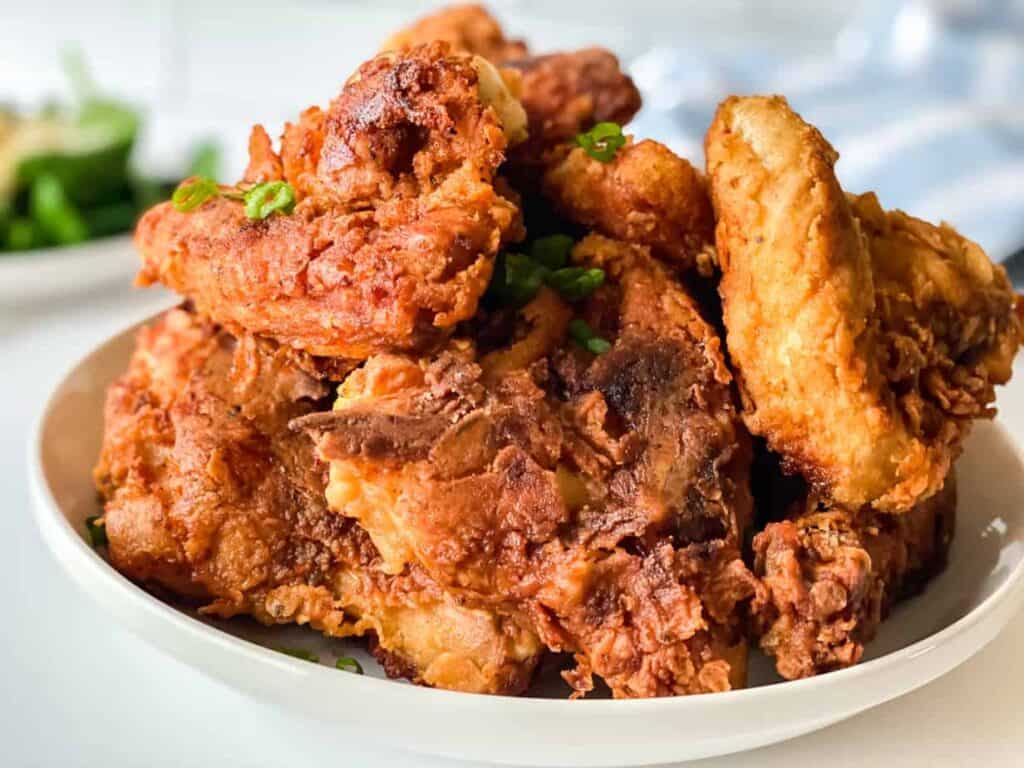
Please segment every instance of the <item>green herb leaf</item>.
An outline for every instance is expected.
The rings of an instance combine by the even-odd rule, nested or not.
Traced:
[[[86,517],[85,522],[86,529],[90,539],[91,544],[93,548],[103,547],[108,545],[108,540],[105,525],[100,515]]]
[[[173,207],[180,212],[189,212],[194,210],[210,199],[220,195],[220,190],[216,182],[210,178],[201,176],[187,179],[180,184],[174,192],[171,199]]]
[[[247,218],[261,221],[277,211],[289,215],[294,209],[296,200],[294,188],[288,183],[283,181],[272,181],[256,184],[244,193],[245,211]]]
[[[78,243],[88,239],[88,229],[81,215],[68,198],[59,179],[53,175],[45,174],[35,179],[30,190],[30,212],[36,223],[49,239],[55,243],[62,245]]]
[[[362,675],[364,671],[359,662],[354,658],[346,656],[338,657],[335,664],[337,669],[342,671],[351,672]]]
[[[565,299],[572,302],[579,301],[587,297],[603,284],[605,277],[604,270],[598,268],[568,267],[554,271],[548,275],[546,281],[548,285],[556,290]]]
[[[597,123],[590,131],[576,136],[576,143],[583,148],[590,157],[604,163],[610,162],[626,141],[620,125],[610,122]]]
[[[563,234],[557,234],[540,238],[533,242],[530,251],[530,256],[536,261],[548,269],[556,270],[565,266],[568,260],[568,255],[574,243],[572,238]]]
[[[276,650],[282,653],[293,657],[299,659],[315,663],[319,663],[319,656],[308,650],[299,648],[294,648],[278,647]]]
[[[33,220],[26,217],[14,217],[8,223],[3,245],[3,250],[16,251],[27,250],[45,245],[45,236]]]
[[[611,349],[611,344],[606,340],[597,335],[591,327],[582,318],[574,318],[569,325],[569,332],[574,341],[580,346],[595,355],[601,355],[607,352]]]

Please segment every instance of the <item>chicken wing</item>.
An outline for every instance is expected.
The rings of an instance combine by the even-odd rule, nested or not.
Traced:
[[[803,472],[819,494],[850,510],[869,504],[882,511],[905,512],[940,489],[973,419],[992,416],[993,386],[1007,381],[1021,336],[1014,295],[1003,269],[990,262],[980,247],[945,225],[935,226],[898,212],[883,212],[873,195],[847,198],[832,171],[838,155],[816,129],[802,121],[780,97],[732,98],[721,104],[706,138],[706,155],[717,222],[716,241],[722,271],[721,290],[729,353],[741,388],[746,425],[784,459],[789,470]]]
[[[495,255],[502,244],[523,234],[517,206],[494,188],[495,173],[504,158],[508,135],[524,134],[525,117],[494,68],[482,58],[452,53],[444,43],[436,43],[399,53],[384,54],[361,66],[326,113],[310,109],[285,134],[279,163],[257,130],[249,178],[267,180],[279,174],[295,187],[299,202],[292,215],[274,214],[264,220],[249,220],[240,203],[219,195],[192,212],[179,212],[168,202],[148,211],[138,226],[135,239],[144,260],[140,283],[159,281],[193,300],[199,310],[235,334],[254,333],[314,355],[361,359],[378,351],[426,349],[442,341],[456,323],[472,316],[491,275]]]
[[[289,421],[312,411],[328,392],[326,386],[295,367],[286,354],[272,354],[248,337],[236,340],[185,311],[173,310],[142,332],[128,371],[108,392],[103,451],[94,477],[103,499],[110,558],[116,568],[137,582],[156,585],[204,604],[203,613],[225,617],[248,613],[265,624],[304,623],[331,636],[374,635],[374,651],[389,671],[429,685],[477,692],[516,693],[526,688],[541,648],[536,636],[513,618],[451,599],[416,563],[396,574],[385,573],[371,539],[351,520],[328,511],[324,498],[326,468],[316,460],[309,439],[286,428]]]
[[[792,680],[849,666],[860,661],[866,643],[873,639],[879,625],[896,601],[918,593],[945,565],[954,530],[956,502],[955,478],[951,473],[940,491],[902,515],[889,515],[865,508],[854,514],[840,509],[810,510],[782,522],[772,523],[754,538],[755,572],[765,587],[753,605],[754,635],[762,650],[775,658],[779,675]]]
[[[565,675],[579,694],[591,690],[595,673],[620,697],[667,695],[727,689],[742,684],[746,651],[737,607],[751,598],[757,585],[740,557],[739,544],[752,512],[748,483],[750,445],[737,416],[717,335],[700,317],[691,299],[646,249],[591,235],[573,249],[574,262],[604,269],[609,280],[578,308],[579,315],[612,345],[605,354],[595,356],[565,338],[574,311],[546,288],[520,312],[512,330],[498,343],[490,331],[454,340],[440,356],[376,355],[342,384],[334,410],[294,421],[316,438],[318,454],[331,465],[327,496],[331,509],[359,521],[378,547],[387,572],[397,573],[417,563],[450,592],[525,617],[549,649],[575,653],[578,667]]]

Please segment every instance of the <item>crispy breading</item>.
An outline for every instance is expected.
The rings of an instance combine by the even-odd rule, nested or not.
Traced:
[[[940,488],[974,418],[992,416],[993,386],[1006,382],[1021,335],[1014,295],[1003,268],[992,265],[980,247],[945,225],[935,226],[898,212],[883,212],[872,195],[848,200],[832,171],[838,155],[816,129],[802,121],[781,97],[732,97],[721,104],[705,140],[716,222],[716,242],[722,273],[721,288],[728,347],[744,399],[744,419],[752,432],[766,437],[770,448],[783,456],[790,470],[804,473],[820,494],[851,510],[868,503],[885,511],[907,511]]]
[[[774,657],[779,674],[788,679],[801,678],[853,665],[861,659],[865,645],[873,638],[895,602],[921,591],[929,580],[944,568],[954,532],[956,501],[955,478],[951,473],[941,490],[902,515],[890,515],[866,508],[853,513],[835,508],[820,510],[814,506],[783,521],[770,524],[754,538],[755,572],[765,587],[753,605],[754,638],[763,651]]]
[[[421,18],[408,27],[393,35],[382,45],[382,50],[404,50],[414,46],[439,40],[449,43],[455,49],[479,55],[494,62],[524,57],[528,52],[524,41],[507,39],[497,20],[482,6],[477,4],[460,4],[446,7],[437,12]]]
[[[714,241],[714,218],[706,183],[701,175],[690,163],[674,154],[668,147],[650,139],[623,146],[609,163],[591,158],[582,148],[566,149],[546,169],[543,179],[543,191],[560,213],[570,220],[624,241],[649,246],[656,255],[680,268],[693,268],[710,251]]]
[[[313,411],[329,389],[293,366],[287,354],[270,354],[247,336],[238,341],[182,310],[172,310],[141,332],[128,372],[109,389],[103,449],[95,475],[104,502],[104,518],[112,564],[134,581],[158,585],[203,603],[203,612],[223,617],[247,613],[266,624],[303,623],[332,636],[375,635],[374,649],[389,670],[426,684],[475,692],[514,693],[526,688],[541,648],[535,635],[509,616],[453,600],[415,564],[395,575],[385,573],[371,540],[353,521],[328,511],[324,496],[326,467],[317,461],[309,439],[286,428],[290,420]]]
[[[595,673],[621,698],[717,691],[741,684],[746,661],[737,606],[752,597],[756,586],[740,557],[739,545],[752,511],[747,478],[751,448],[737,415],[716,334],[701,318],[691,299],[647,250],[592,235],[574,248],[573,262],[604,267],[610,278],[578,311],[613,347],[595,358],[565,338],[565,315],[535,308],[559,300],[546,291],[522,311],[521,328],[481,359],[472,339],[456,339],[440,357],[374,356],[341,386],[333,413],[312,415],[294,423],[316,436],[319,455],[332,466],[326,495],[332,509],[359,522],[377,544],[388,572],[399,572],[416,562],[449,591],[527,617],[549,649],[575,653],[578,667],[565,675],[579,694],[590,690]],[[552,329],[536,328],[551,317]]]
[[[641,107],[641,96],[631,78],[623,72],[616,56],[603,48],[589,48],[576,51],[556,53],[500,62],[503,68],[515,70],[521,74],[520,99],[528,117],[529,139],[511,152],[511,162],[521,166],[542,166],[550,162],[548,154],[552,149],[601,122],[628,123]]]
[[[460,321],[472,316],[491,275],[495,255],[502,242],[522,236],[517,206],[494,190],[495,172],[503,160],[507,141],[502,118],[519,106],[505,94],[493,106],[480,95],[485,81],[493,102],[501,81],[487,62],[451,52],[444,43],[436,43],[399,54],[381,55],[362,66],[324,115],[312,109],[286,130],[282,158],[275,164],[260,129],[254,133],[253,177],[264,179],[278,167],[302,198],[292,215],[275,214],[262,221],[247,220],[241,203],[219,196],[192,212],[179,212],[168,202],[149,211],[139,223],[135,238],[144,260],[140,283],[159,281],[194,300],[198,309],[234,333],[255,333],[315,355],[361,359],[377,351],[425,349],[438,343]]]

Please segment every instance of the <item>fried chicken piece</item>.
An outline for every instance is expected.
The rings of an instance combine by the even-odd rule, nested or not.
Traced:
[[[566,218],[620,240],[649,246],[657,256],[676,266],[688,269],[698,265],[705,271],[710,267],[710,247],[714,241],[714,219],[706,184],[700,173],[690,163],[674,154],[668,147],[650,139],[623,146],[611,161],[606,163],[592,158],[581,148],[566,149],[546,170],[543,179],[543,193]]]
[[[546,288],[522,312],[509,338],[481,352],[485,331],[454,340],[438,357],[375,356],[341,385],[335,409],[293,422],[315,436],[319,455],[331,465],[327,496],[331,508],[358,521],[376,543],[388,572],[396,573],[416,562],[450,592],[528,620],[549,649],[575,653],[578,667],[564,676],[580,695],[593,688],[592,675],[601,676],[618,698],[718,691],[743,684],[746,650],[737,607],[752,597],[757,585],[740,557],[739,544],[751,514],[749,479],[750,446],[731,397],[730,380],[715,332],[701,319],[692,300],[647,250],[592,235],[575,246],[573,261],[605,269],[609,280],[578,308],[588,324],[613,344],[607,353],[596,357],[565,338],[571,310]]]
[[[128,372],[108,390],[103,450],[94,476],[104,501],[104,518],[112,564],[128,577],[204,603],[203,613],[226,617],[247,613],[265,624],[303,623],[332,636],[375,635],[374,651],[390,671],[429,685],[476,692],[515,693],[526,688],[541,648],[535,635],[508,617],[452,599],[415,564],[394,575],[386,574],[370,538],[351,520],[328,511],[324,498],[326,468],[316,460],[309,439],[286,428],[289,421],[312,411],[329,390],[294,366],[286,354],[272,354],[248,337],[238,341],[182,310],[172,310],[141,333]]]
[[[442,341],[456,323],[472,316],[491,276],[495,254],[503,242],[523,236],[517,206],[494,189],[495,172],[504,159],[508,135],[523,135],[525,116],[492,66],[481,58],[452,53],[444,43],[436,43],[400,53],[383,54],[360,67],[325,113],[307,109],[297,125],[287,128],[278,163],[259,128],[254,134],[250,178],[266,179],[278,172],[295,187],[300,201],[292,215],[275,214],[262,221],[247,219],[241,203],[219,196],[191,212],[179,212],[168,202],[149,211],[139,223],[135,238],[144,260],[140,283],[159,281],[193,300],[198,310],[237,335],[255,333],[314,355],[360,359],[379,351],[426,349]]]
[[[600,122],[628,123],[641,107],[641,96],[631,78],[623,72],[616,56],[603,48],[588,48],[576,51],[555,53],[499,62],[503,68],[515,70],[521,74],[520,99],[528,117],[529,139],[512,151],[512,161],[521,165],[536,166],[548,163],[548,152],[562,143],[573,140],[577,134],[587,131]]]
[[[524,41],[507,39],[497,20],[482,6],[477,4],[460,4],[446,7],[436,13],[423,17],[407,28],[391,36],[382,47],[384,51],[405,50],[418,45],[435,41],[448,42],[453,48],[481,56],[493,62],[522,58],[529,53]]]
[[[1020,337],[1020,323],[1014,311],[1015,297],[1003,268],[993,265],[979,247],[946,225],[934,226],[897,211],[884,213],[872,195],[847,198],[832,171],[838,155],[815,128],[803,122],[780,97],[729,98],[720,106],[705,141],[717,224],[716,243],[723,276],[720,286],[729,352],[742,389],[746,425],[785,459],[788,470],[802,472],[821,494],[850,510],[869,504],[882,511],[905,512],[940,489],[973,419],[993,415],[994,385],[1007,382]]]
[[[403,50],[415,45],[438,40],[448,42],[453,48],[484,57],[500,67],[511,90],[521,101],[528,117],[529,140],[512,151],[515,164],[533,166],[542,165],[547,151],[604,121],[626,124],[641,107],[641,97],[632,80],[622,72],[618,59],[610,51],[599,48],[531,56],[523,41],[507,39],[498,22],[480,5],[455,5],[423,18],[390,38],[383,46],[383,50]],[[509,76],[509,71],[516,73],[516,79]]]
[[[896,601],[921,592],[929,580],[944,568],[954,530],[956,502],[955,478],[951,473],[940,491],[902,515],[890,515],[865,508],[854,514],[837,508],[821,511],[814,509],[782,522],[772,523],[754,538],[755,572],[766,588],[753,605],[754,634],[762,650],[775,658],[778,673],[786,679],[797,679],[853,665],[860,660],[866,643],[873,639],[879,625]]]

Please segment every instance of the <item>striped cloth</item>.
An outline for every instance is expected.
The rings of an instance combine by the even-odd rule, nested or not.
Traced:
[[[655,49],[633,62],[630,69],[645,97],[645,109],[631,129],[638,135],[658,138],[695,162],[702,162],[702,138],[716,105],[725,94],[782,93],[809,122],[816,124],[842,155],[837,170],[844,187],[852,191],[876,190],[883,204],[932,221],[946,220],[980,243],[998,261],[1024,244],[1024,2],[985,2],[957,15],[956,6],[942,14],[921,3],[867,3],[861,16],[840,35],[830,56],[790,57],[749,50],[728,57],[672,48]]]

